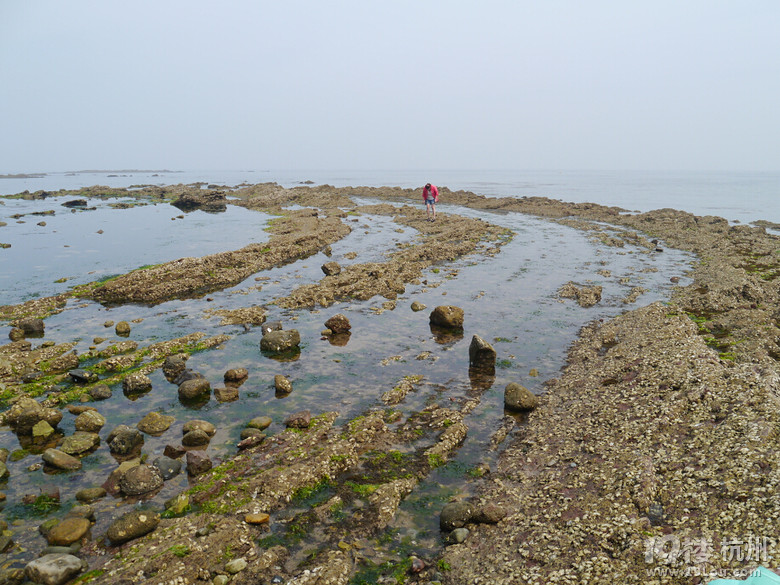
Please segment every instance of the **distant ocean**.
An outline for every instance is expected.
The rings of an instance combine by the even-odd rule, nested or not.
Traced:
[[[422,187],[427,181],[454,190],[466,190],[490,197],[504,197],[541,196],[573,202],[591,202],[624,208],[631,211],[646,211],[662,208],[680,209],[699,215],[716,215],[734,222],[748,223],[758,220],[780,223],[780,172],[588,171],[563,171],[439,170],[417,171],[367,170],[296,170],[270,171],[120,171],[61,173],[50,173],[34,178],[0,178],[0,196],[25,191],[71,189],[94,185],[121,187],[144,184],[161,185],[202,182],[233,186],[242,183],[275,182],[287,187],[308,183],[340,186],[398,186],[406,188]]]

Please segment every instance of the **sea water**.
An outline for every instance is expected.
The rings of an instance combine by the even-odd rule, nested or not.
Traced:
[[[0,195],[41,190],[74,189],[98,184],[115,187],[147,184],[158,185],[202,183],[234,186],[243,183],[275,182],[287,187],[308,183],[343,186],[398,186],[406,188],[420,188],[428,182],[454,190],[465,190],[491,197],[505,197],[542,196],[574,202],[592,202],[642,212],[663,208],[680,209],[698,215],[716,215],[734,222],[748,223],[760,219],[780,224],[780,172],[680,171],[472,170],[303,170],[192,171],[48,173],[38,178],[0,178]]]

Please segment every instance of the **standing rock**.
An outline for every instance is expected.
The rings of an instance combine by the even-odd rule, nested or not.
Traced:
[[[78,470],[83,466],[79,459],[57,449],[50,448],[43,452],[42,457],[43,461],[49,465],[58,469],[67,470]]]
[[[97,447],[100,443],[100,438],[97,433],[80,431],[76,431],[73,435],[66,437],[60,447],[60,450],[69,455],[75,455],[85,453]]]
[[[193,419],[184,424],[182,429],[182,433],[186,434],[195,430],[199,430],[204,432],[210,437],[214,436],[216,432],[216,428],[215,425],[207,421],[198,419]]]
[[[162,367],[163,373],[168,381],[173,382],[186,368],[186,364],[187,356],[184,354],[176,354],[178,355],[168,356],[164,361]]]
[[[275,387],[276,391],[281,394],[288,394],[292,392],[293,388],[292,384],[289,379],[282,375],[276,375],[274,379]]]
[[[462,329],[464,322],[464,312],[460,307],[446,305],[448,306],[437,306],[432,312],[429,319],[431,325],[434,325],[450,329]]]
[[[244,382],[248,377],[248,372],[246,368],[235,368],[229,370],[225,372],[224,377],[224,382],[227,384],[237,385]]]
[[[272,353],[280,353],[288,351],[298,347],[301,341],[299,332],[296,330],[274,330],[264,335],[260,344],[261,350]]]
[[[182,438],[182,445],[186,447],[203,447],[209,444],[211,437],[207,433],[200,429],[196,429],[185,434]]]
[[[49,544],[53,546],[69,546],[87,536],[91,526],[89,519],[78,517],[67,517],[53,527],[46,534],[46,538]]]
[[[262,333],[263,337],[272,331],[280,331],[284,328],[281,321],[270,321],[263,324],[261,328]]]
[[[423,310],[427,308],[428,307],[424,304],[418,301],[414,301],[411,305],[411,310],[415,312],[418,312]]]
[[[119,481],[119,487],[122,493],[129,496],[143,495],[156,490],[163,486],[164,481],[160,470],[156,467],[145,464],[141,464],[132,467],[124,473]]]
[[[143,436],[139,430],[130,427],[126,425],[118,425],[109,435],[107,440],[111,453],[122,456],[128,455],[139,449],[144,444],[144,440]]]
[[[64,553],[45,554],[44,555],[30,562],[25,568],[25,577],[32,582],[44,585],[62,585],[70,580],[81,572],[83,568],[82,560],[73,555]]]
[[[104,400],[110,398],[112,395],[112,391],[107,385],[103,384],[99,384],[91,388],[89,392],[90,397],[94,400]]]
[[[154,459],[152,465],[159,470],[164,480],[168,480],[174,477],[180,473],[182,466],[181,461],[163,455]]]
[[[511,382],[505,387],[504,400],[507,409],[519,411],[525,411],[534,409],[538,404],[538,398],[525,387],[518,383]]]
[[[39,421],[44,420],[51,426],[56,428],[62,418],[62,412],[57,409],[44,407],[35,400],[27,396],[23,396],[16,401],[6,413],[5,422],[16,434],[25,435],[29,435],[34,427]]]
[[[186,380],[178,387],[178,393],[180,398],[186,400],[194,400],[209,395],[211,391],[211,386],[207,379],[203,378],[196,378],[194,379]]]
[[[24,333],[25,337],[43,337],[44,333],[44,321],[41,319],[29,317],[31,318],[22,318],[15,323],[15,326],[21,329]]]
[[[321,266],[323,273],[327,276],[337,275],[341,273],[341,267],[336,261],[332,261],[326,263]]]
[[[345,315],[341,314],[337,314],[325,321],[325,326],[329,329],[335,334],[345,333],[351,330],[351,325],[348,319]]]
[[[75,426],[76,430],[81,431],[95,433],[99,432],[106,423],[105,417],[96,411],[92,410],[88,410],[78,415],[75,421]]]
[[[474,334],[469,350],[470,367],[482,370],[494,371],[496,362],[496,352],[492,345],[479,336]]]
[[[131,333],[131,328],[128,322],[124,321],[119,321],[115,327],[115,331],[118,336],[127,336]]]
[[[446,531],[450,531],[456,528],[463,527],[466,523],[470,522],[475,511],[473,507],[469,502],[463,501],[447,503],[443,508],[440,514],[440,528]]]
[[[137,423],[138,430],[147,434],[154,436],[158,436],[168,430],[175,420],[175,417],[168,415],[163,415],[157,412],[150,412]]]
[[[122,383],[124,392],[128,394],[138,394],[148,392],[152,389],[152,381],[148,376],[138,373],[134,373],[125,377]]]
[[[246,427],[255,429],[264,430],[269,427],[272,423],[272,419],[267,416],[260,416],[252,419],[247,423]]]
[[[228,385],[224,387],[218,387],[213,389],[214,398],[219,402],[228,402],[237,400],[239,397],[239,391],[238,387],[232,385]]]
[[[160,521],[159,514],[149,511],[140,511],[136,510],[125,514],[113,522],[107,531],[106,535],[110,542],[115,545],[123,543],[140,537],[154,530],[158,525]]]

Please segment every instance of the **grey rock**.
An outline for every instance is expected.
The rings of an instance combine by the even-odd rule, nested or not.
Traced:
[[[275,389],[278,392],[284,394],[288,394],[292,392],[293,388],[292,384],[289,379],[282,375],[275,375],[274,381]]]
[[[184,400],[195,400],[210,395],[211,391],[211,387],[209,381],[204,378],[197,378],[193,379],[187,380],[180,384],[178,390],[179,397]]]
[[[215,399],[219,402],[231,402],[239,399],[239,389],[235,386],[227,385],[229,386],[214,388],[213,393]]]
[[[469,349],[469,353],[470,367],[482,370],[494,371],[496,362],[496,352],[492,345],[478,335],[474,334]]]
[[[159,436],[169,429],[175,420],[175,417],[168,415],[164,415],[153,411],[144,416],[137,424],[138,430],[147,434],[154,436]]]
[[[294,330],[282,330],[272,331],[264,335],[260,344],[261,350],[272,353],[279,353],[288,351],[299,346],[301,341],[299,331]]]
[[[126,336],[130,334],[131,328],[128,322],[124,321],[121,321],[116,324],[115,329],[116,334],[120,336]]]
[[[58,469],[67,470],[78,470],[83,466],[79,459],[60,450],[51,448],[43,452],[42,457],[43,461],[49,465]]]
[[[210,441],[210,437],[207,433],[200,429],[195,429],[185,434],[182,438],[182,445],[186,447],[202,447],[208,445]]]
[[[339,313],[335,315],[330,318],[325,322],[325,326],[329,329],[335,334],[341,333],[345,333],[351,330],[351,325],[348,318],[344,315]]]
[[[216,432],[216,427],[211,423],[207,421],[199,419],[193,419],[184,424],[182,428],[182,433],[186,434],[194,430],[200,430],[206,433],[210,437],[214,436]]]
[[[31,318],[22,318],[15,323],[15,326],[21,329],[24,333],[25,337],[43,337],[45,328],[43,319],[34,318],[30,317]]]
[[[505,388],[504,399],[505,407],[511,410],[520,411],[525,411],[534,409],[538,404],[538,398],[525,387],[518,383],[510,382]]]
[[[182,462],[176,459],[165,456],[156,457],[152,464],[154,466],[159,470],[164,480],[168,480],[176,476],[181,472]]]
[[[136,394],[148,392],[152,389],[152,381],[148,376],[138,373],[132,374],[125,377],[123,381],[123,392],[130,394]]]
[[[60,447],[61,452],[71,455],[75,455],[85,453],[97,447],[100,443],[100,436],[96,433],[81,431],[75,431],[73,435],[66,437]]]
[[[91,388],[89,392],[90,397],[94,400],[103,400],[111,398],[112,394],[111,389],[107,385],[103,384],[99,384]]]
[[[62,412],[56,409],[44,407],[32,398],[23,396],[13,404],[6,414],[5,422],[16,434],[25,435],[31,434],[33,428],[39,421],[44,420],[52,426],[56,428],[62,418]]]
[[[159,514],[151,511],[135,510],[125,514],[112,523],[107,530],[106,535],[110,542],[115,545],[123,543],[145,535],[154,530],[158,525],[160,521]]]
[[[283,329],[283,325],[281,321],[271,321],[263,324],[261,328],[262,334],[264,336],[273,331],[280,331]]]
[[[119,481],[119,487],[122,493],[129,496],[142,495],[156,490],[163,486],[164,481],[160,470],[152,465],[142,464],[130,468],[124,473]]]
[[[464,322],[464,312],[461,308],[454,306],[447,305],[445,306],[437,306],[432,312],[429,318],[430,324],[433,325],[449,329],[462,329]]]
[[[125,425],[118,425],[109,435],[107,439],[110,451],[117,455],[127,455],[132,453],[143,445],[144,441],[143,436],[139,430]]]
[[[462,527],[467,523],[471,521],[474,514],[474,508],[469,502],[463,501],[447,503],[443,508],[440,514],[440,527],[442,530],[449,531]]]
[[[95,433],[99,432],[106,423],[105,417],[96,411],[92,410],[88,410],[78,415],[75,421],[75,426],[76,430],[81,431]]]
[[[29,580],[42,585],[62,585],[70,580],[81,572],[83,568],[83,562],[77,557],[70,554],[48,554],[31,561],[25,568],[25,576]]]
[[[272,419],[267,416],[260,416],[252,419],[245,425],[249,428],[253,428],[261,430],[264,430],[269,427],[272,423]]]
[[[248,372],[246,368],[236,368],[225,371],[224,378],[225,383],[229,384],[240,383],[244,381],[248,378]]]

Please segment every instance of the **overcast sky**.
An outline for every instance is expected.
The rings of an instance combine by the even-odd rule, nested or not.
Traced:
[[[92,169],[599,169],[780,170],[780,0],[624,0],[390,1],[132,0],[0,0],[0,173]]]

